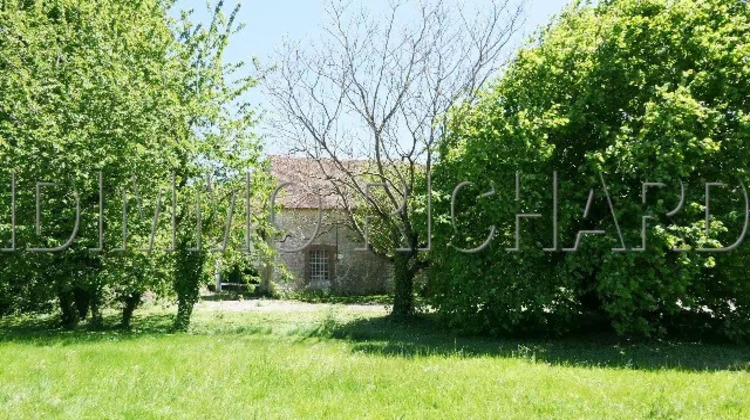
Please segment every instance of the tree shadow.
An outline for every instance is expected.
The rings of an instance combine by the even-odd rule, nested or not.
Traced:
[[[120,318],[116,315],[105,316],[101,325],[93,325],[83,322],[74,328],[68,329],[61,327],[58,318],[54,316],[35,316],[4,319],[0,321],[0,344],[9,342],[20,343],[42,346],[63,346],[106,341],[114,342],[138,339],[143,337],[170,334],[172,326],[173,316],[166,314],[149,314],[145,316],[135,316],[132,329],[122,329],[119,324]]]
[[[396,321],[387,316],[359,318],[343,323],[332,314],[313,327],[292,332],[303,341],[310,339],[327,339],[344,340],[351,343],[353,351],[381,356],[410,358],[433,355],[462,358],[485,357],[512,358],[564,366],[620,368],[644,370],[718,371],[750,371],[750,346],[682,340],[633,340],[602,332],[582,334],[566,338],[517,337],[513,338],[494,338],[460,335],[442,328],[434,317],[424,316],[405,322]],[[134,317],[133,329],[125,330],[118,327],[119,317],[113,314],[105,317],[102,327],[84,324],[72,330],[62,329],[55,316],[0,319],[0,343],[18,343],[41,346],[63,346],[102,342],[113,342],[171,336],[173,315],[149,313]],[[200,335],[229,334],[247,335],[272,334],[272,329],[269,325],[228,324],[223,328],[220,323],[200,326],[192,333]]]
[[[19,343],[40,346],[64,346],[103,342],[114,342],[165,337],[184,333],[174,331],[173,325],[174,315],[167,313],[152,313],[134,314],[131,328],[125,329],[121,327],[119,314],[114,313],[104,316],[103,321],[99,326],[83,322],[71,330],[61,327],[58,316],[50,315],[0,318],[0,343]],[[267,325],[241,324],[231,323],[222,324],[220,316],[208,323],[192,321],[190,331],[186,334],[206,336],[230,334],[235,335],[267,335],[272,333],[272,328]]]
[[[720,371],[750,371],[750,346],[682,341],[650,340],[634,340],[617,336],[612,333],[596,333],[563,338],[492,338],[460,335],[444,330],[434,318],[422,317],[406,322],[395,321],[388,317],[360,319],[319,330],[322,335],[328,334],[331,338],[347,340],[353,343],[353,351],[392,357],[416,357],[430,355],[439,355],[449,357],[489,357],[518,358],[540,363],[568,366],[621,368],[644,370]]]

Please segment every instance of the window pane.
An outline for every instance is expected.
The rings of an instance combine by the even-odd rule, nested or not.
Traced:
[[[328,254],[327,250],[311,250],[309,256],[309,264],[310,282],[324,282],[329,280]]]

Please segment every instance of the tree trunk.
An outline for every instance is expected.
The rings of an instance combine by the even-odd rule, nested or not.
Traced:
[[[101,311],[101,306],[99,298],[93,298],[90,304],[90,308],[91,316],[89,320],[89,325],[93,327],[101,327],[103,323],[103,317]]]
[[[135,292],[128,295],[123,299],[124,303],[123,307],[121,323],[121,327],[125,329],[131,329],[131,322],[134,312],[141,303],[141,298],[142,294],[139,292]]]
[[[395,294],[394,297],[394,303],[392,311],[392,317],[401,319],[410,317],[415,314],[413,288],[413,281],[415,276],[411,266],[412,257],[409,255],[398,254],[393,258],[394,281]]]
[[[174,331],[186,331],[189,327],[194,304],[199,300],[200,283],[203,277],[203,272],[206,256],[204,251],[189,251],[183,242],[176,254],[175,290],[178,297],[178,310],[173,325]]]
[[[178,309],[173,325],[173,330],[180,332],[185,332],[189,329],[190,321],[195,301],[191,299],[180,296],[178,299]]]
[[[61,313],[61,323],[64,328],[71,329],[77,325],[79,321],[79,314],[75,304],[75,299],[73,293],[70,291],[59,291],[58,296]]]
[[[81,287],[75,287],[72,292],[75,304],[75,307],[78,313],[78,320],[86,320],[89,310],[91,301],[91,297],[88,291]]]
[[[103,319],[101,311],[102,303],[102,291],[99,287],[95,287],[90,293],[89,298],[90,317],[89,321],[89,325],[96,327],[100,327],[103,323]]]

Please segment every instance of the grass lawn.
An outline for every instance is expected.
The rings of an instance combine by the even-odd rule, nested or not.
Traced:
[[[491,340],[457,337],[436,328],[429,319],[402,326],[388,322],[383,306],[311,304],[296,302],[250,301],[242,302],[203,302],[197,309],[191,334],[166,334],[173,309],[157,307],[139,311],[133,332],[125,333],[113,329],[72,331],[49,330],[47,318],[0,320],[0,419],[51,417],[74,418],[484,418],[750,418],[750,347],[666,342],[634,343],[610,337],[561,340],[521,339]]]

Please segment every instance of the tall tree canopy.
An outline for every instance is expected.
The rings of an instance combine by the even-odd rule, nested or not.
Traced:
[[[189,12],[178,19],[169,18],[170,1],[58,0],[29,2],[5,1],[0,12],[0,164],[4,168],[3,217],[0,232],[4,247],[15,241],[17,248],[4,254],[0,284],[0,312],[43,304],[56,297],[61,307],[64,323],[73,324],[93,304],[94,313],[106,295],[114,295],[132,306],[144,290],[167,291],[172,277],[180,302],[179,328],[186,326],[208,256],[204,250],[214,246],[217,235],[203,239],[207,245],[199,252],[188,252],[188,230],[196,243],[196,199],[200,198],[205,215],[213,215],[203,222],[203,235],[219,232],[216,214],[227,214],[227,200],[209,201],[214,196],[197,192],[208,174],[225,189],[237,189],[237,203],[242,203],[246,172],[260,167],[261,153],[258,140],[250,130],[255,122],[252,109],[243,99],[243,93],[255,83],[252,79],[235,75],[240,67],[223,64],[222,55],[235,26],[236,9],[225,17],[221,1],[213,9],[211,25],[192,25]],[[250,185],[253,194],[263,191],[264,171],[253,171]],[[176,246],[176,259],[167,258],[163,252],[139,252],[144,248],[160,250]],[[75,245],[57,252],[49,251],[64,244],[75,233]],[[157,207],[160,212],[153,240],[151,234]],[[122,246],[123,231],[127,231],[126,250],[116,250]],[[245,245],[244,237],[235,229],[233,237]],[[77,201],[80,209],[80,222],[76,232]],[[173,175],[177,201],[172,198]],[[173,225],[177,234],[174,242],[170,233]],[[9,211],[15,202],[15,221]],[[103,244],[99,244],[99,231],[104,232]],[[209,210],[218,201],[219,212]],[[179,263],[191,260],[190,269]],[[246,239],[255,241],[252,231]]]
[[[607,320],[621,333],[653,334],[686,326],[686,315],[700,321],[695,325],[716,327],[734,339],[750,333],[750,282],[741,268],[748,265],[748,244],[730,253],[697,252],[697,248],[717,248],[733,244],[742,234],[746,213],[741,183],[747,185],[750,160],[750,14],[748,2],[738,0],[616,0],[595,5],[572,5],[525,49],[477,105],[454,108],[450,129],[440,145],[440,162],[433,177],[442,200],[435,213],[449,214],[452,189],[465,180],[475,183],[457,192],[454,226],[444,217],[436,234],[431,287],[435,305],[453,324],[472,329],[497,332],[530,329],[556,329],[588,313]],[[492,224],[498,231],[487,251],[467,255],[456,250],[476,247],[488,237]],[[711,190],[711,225],[706,236],[706,183],[726,183]],[[579,230],[605,230],[606,234],[584,234],[579,252],[565,252],[562,248],[573,248]],[[647,216],[646,250],[641,253],[643,217]],[[558,176],[557,209],[553,204],[554,172]],[[520,227],[520,251],[514,252],[517,222]],[[644,182],[663,184],[647,188],[645,202],[643,196]],[[685,202],[680,208],[681,182],[685,185]],[[496,196],[479,196],[494,189]]]

